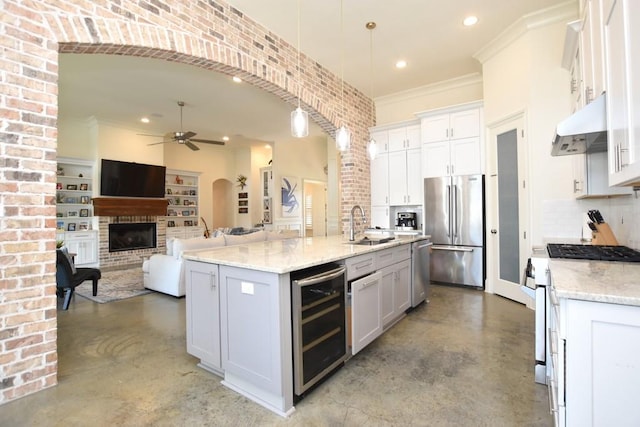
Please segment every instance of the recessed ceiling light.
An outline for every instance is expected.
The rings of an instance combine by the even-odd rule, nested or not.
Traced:
[[[265,144],[265,148],[267,149],[271,149],[272,148],[271,145],[267,144]]]
[[[140,120],[140,122],[147,124],[151,121],[150,120],[148,117],[142,117]]]
[[[223,141],[229,141],[229,137],[227,136],[223,136]]]
[[[466,26],[471,26],[475,25],[478,21],[478,17],[472,15],[467,17],[463,20],[463,25]]]
[[[241,83],[242,81],[242,79],[240,77],[236,76],[235,75],[232,79],[233,81],[237,83]]]
[[[404,60],[400,60],[396,62],[395,66],[399,69],[405,68],[407,66],[407,62]]]

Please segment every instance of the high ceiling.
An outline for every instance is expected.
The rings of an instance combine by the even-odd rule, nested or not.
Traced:
[[[472,56],[524,15],[564,2],[556,0],[404,0],[400,2],[377,0],[343,0],[344,37],[341,37],[340,0],[300,1],[300,44],[303,52],[339,76],[343,71],[345,80],[367,94],[377,97],[481,71],[481,65]],[[226,76],[202,70],[196,67],[150,59],[115,56],[62,54],[60,60],[59,119],[96,117],[100,120],[146,133],[159,134],[180,130],[180,114],[177,101],[185,101],[184,129],[199,133],[195,138],[218,139],[227,134],[236,143],[246,144],[250,141],[267,142],[289,138],[289,115],[292,108],[276,97],[245,83],[235,84]],[[231,5],[291,43],[297,45],[297,0],[228,0]],[[462,19],[469,14],[474,14],[480,19],[477,25],[468,28],[462,25]],[[371,52],[371,32],[364,27],[367,21],[376,21]],[[396,70],[393,63],[402,58],[409,64],[402,70]],[[142,115],[149,116],[152,122],[144,126],[138,121]],[[312,124],[311,136],[323,135],[319,127]],[[374,64],[372,74],[371,59],[372,55]]]

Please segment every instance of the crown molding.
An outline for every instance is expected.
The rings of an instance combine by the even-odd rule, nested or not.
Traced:
[[[437,93],[476,84],[482,84],[482,77],[480,73],[473,73],[450,79],[414,88],[396,93],[375,98],[375,104],[380,107],[382,106],[389,105],[415,98],[428,96]]]
[[[511,44],[517,39],[527,33],[528,31],[561,22],[565,23],[577,19],[578,15],[578,5],[575,0],[571,0],[524,16],[512,24],[493,40],[472,56],[481,63],[484,63]]]

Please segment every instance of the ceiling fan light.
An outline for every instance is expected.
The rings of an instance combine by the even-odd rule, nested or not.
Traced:
[[[291,132],[294,137],[300,138],[308,136],[309,132],[309,128],[308,113],[299,107],[297,107],[291,114]]]
[[[344,124],[336,131],[336,146],[339,151],[343,152],[347,151],[350,147],[351,139],[351,133],[348,128]]]
[[[367,145],[367,150],[369,157],[371,160],[375,159],[375,158],[377,154],[377,143],[373,137],[371,137]]]

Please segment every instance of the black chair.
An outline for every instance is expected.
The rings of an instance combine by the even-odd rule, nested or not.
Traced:
[[[101,277],[101,273],[99,269],[93,268],[76,268],[72,263],[70,257],[61,250],[57,248],[56,253],[56,283],[59,296],[64,296],[63,310],[67,310],[72,296],[76,287],[87,280],[92,280],[93,284],[93,296],[97,296],[97,291],[98,281]]]

